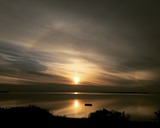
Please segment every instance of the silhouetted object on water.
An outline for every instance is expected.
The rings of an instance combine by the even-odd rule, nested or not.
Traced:
[[[92,106],[92,104],[86,103],[85,106]]]

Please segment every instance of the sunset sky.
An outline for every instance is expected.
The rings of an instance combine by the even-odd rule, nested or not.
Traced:
[[[100,91],[109,88],[111,91],[116,89],[120,91],[160,91],[160,2],[157,0],[1,0],[0,3],[0,90],[4,90],[8,88],[15,90],[24,89],[36,90],[40,87],[47,90],[56,90],[56,88],[66,88],[73,85],[78,86],[87,87],[87,91],[90,89],[94,89]]]

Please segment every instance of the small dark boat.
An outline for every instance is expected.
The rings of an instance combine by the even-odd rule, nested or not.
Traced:
[[[92,106],[92,104],[86,103],[85,106]]]

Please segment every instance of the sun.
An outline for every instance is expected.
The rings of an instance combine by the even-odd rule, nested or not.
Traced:
[[[77,84],[78,84],[80,80],[78,76],[75,76],[74,79],[74,83]]]

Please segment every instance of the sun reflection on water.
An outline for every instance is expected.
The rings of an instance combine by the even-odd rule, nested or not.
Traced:
[[[78,94],[78,92],[74,92],[74,94]]]
[[[75,100],[74,102],[74,106],[76,109],[79,105],[79,104],[78,100]]]

